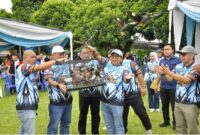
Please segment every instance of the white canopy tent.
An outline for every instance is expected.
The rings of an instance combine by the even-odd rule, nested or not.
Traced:
[[[183,31],[184,21],[185,19],[186,25],[186,31],[187,45],[192,45],[192,42],[194,33],[195,31],[195,49],[197,50],[198,54],[196,57],[196,61],[198,62],[200,61],[200,57],[199,53],[200,49],[200,0],[170,0],[168,7],[169,13],[169,35],[168,42],[171,43],[171,37],[172,23],[172,19],[173,21],[174,32],[175,50],[179,50]],[[186,15],[186,20],[185,18]]]
[[[42,26],[38,26],[25,23],[8,20],[2,19],[0,19],[0,39],[4,41],[5,42],[1,42],[0,46],[0,50],[5,50],[13,47],[17,45],[26,49],[30,49],[36,47],[45,46],[47,50],[51,50],[52,47],[59,44],[64,47],[68,41],[69,43],[70,41],[70,50],[71,56],[69,57],[73,58],[73,52],[72,41],[73,37],[72,36],[72,32],[66,32],[54,29],[47,28]]]

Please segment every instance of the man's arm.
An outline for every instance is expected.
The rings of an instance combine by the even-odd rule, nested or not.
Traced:
[[[59,82],[53,80],[53,79],[49,77],[47,80],[48,80],[49,85],[50,85],[59,89],[63,94],[67,93],[67,89],[65,85],[61,83],[57,83]]]
[[[132,70],[135,75],[138,79],[140,87],[141,95],[144,96],[146,95],[146,87],[144,79],[141,71],[138,65],[136,64],[138,63],[132,62],[131,65]]]
[[[160,79],[161,77],[159,73],[156,79],[155,92],[157,93],[159,88],[157,87],[159,87]]]
[[[198,75],[200,75],[200,64],[197,64],[193,66],[193,70],[197,72]]]
[[[87,47],[91,52],[93,56],[96,60],[101,61],[102,57],[96,49],[96,48],[93,47],[89,45]]]
[[[43,63],[39,65],[34,66],[33,69],[34,72],[44,70],[50,68],[53,64],[65,61],[67,58],[60,58],[62,59],[53,60]]]
[[[143,96],[147,95],[146,94],[146,87],[144,79],[142,74],[141,73],[137,75],[137,76],[139,83],[142,97]]]
[[[189,76],[182,76],[175,73],[171,71],[170,70],[169,68],[163,65],[162,64],[161,69],[163,73],[167,78],[167,75],[169,79],[169,77],[181,83],[185,84],[189,84],[192,80],[193,79]]]

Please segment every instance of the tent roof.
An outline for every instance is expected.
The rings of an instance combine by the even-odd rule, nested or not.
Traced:
[[[178,0],[170,0],[168,7],[168,10],[172,10],[176,8],[178,8],[185,14],[192,19],[198,22],[200,22],[200,0],[180,0],[182,1]]]
[[[182,37],[184,22],[186,23],[186,37],[187,45],[192,45],[193,43],[193,36],[195,36],[195,48],[198,52],[198,54],[199,54],[200,46],[200,4],[200,0],[170,0],[168,7],[168,10],[170,10],[169,15],[169,35],[168,42],[171,43],[171,38],[172,22],[173,24],[174,36],[175,46],[176,50],[180,50],[180,46]],[[195,60],[198,61],[200,61],[200,55],[199,55],[197,55]]]
[[[25,48],[30,48],[35,47],[44,46],[52,48],[52,46],[59,44],[63,46],[66,45],[67,42],[72,39],[72,33],[70,32],[65,32],[60,30],[52,29],[42,26],[38,26],[22,22],[18,22],[4,19],[0,19],[0,39],[2,39],[3,40],[5,44],[1,43],[0,46],[1,46],[0,49],[2,50],[8,48],[12,46],[13,47],[16,45],[21,46]],[[4,46],[4,47],[2,46],[3,44]]]

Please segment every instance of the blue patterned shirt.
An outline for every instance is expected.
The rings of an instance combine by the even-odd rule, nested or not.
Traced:
[[[102,93],[102,98],[101,98],[103,102],[105,102],[116,105],[123,105],[124,101],[124,94],[122,85],[124,81],[123,80],[123,76],[125,71],[128,71],[128,69],[121,65],[117,66],[113,66],[111,62],[107,59],[106,58],[102,58],[102,61],[99,63],[102,63],[104,67],[104,72],[106,76],[106,84],[104,86]]]
[[[16,109],[19,110],[37,110],[38,106],[39,98],[38,89],[37,87],[35,77],[36,79],[37,74],[36,72],[32,72],[34,67],[35,66],[28,65],[20,65],[17,70],[16,75],[16,90],[17,94],[16,103]],[[23,68],[21,67],[23,66]]]
[[[156,67],[156,66],[160,66],[159,65],[158,61],[150,61],[147,63],[146,72],[148,74],[147,79],[147,81],[151,81],[157,78]]]
[[[123,60],[123,61],[122,65],[129,70],[129,72],[133,74],[133,76],[130,82],[131,83],[126,84],[128,83],[123,82],[123,89],[125,93],[125,95],[131,95],[135,93],[139,93],[138,84],[136,80],[137,75],[140,74],[141,74],[141,70],[140,70],[138,65],[136,64],[138,63],[133,62],[130,60]]]
[[[67,104],[72,103],[72,97],[71,92],[67,92],[65,95],[56,87],[54,87],[48,84],[48,88],[49,94],[50,104]],[[70,76],[70,65],[68,64],[56,64],[51,67],[51,69],[45,71],[45,77],[46,79],[51,78],[56,81],[58,81],[58,79],[62,76]]]
[[[196,76],[194,72],[192,70],[193,64],[187,67],[184,66],[182,62],[181,64],[178,64],[175,68],[175,73],[182,76],[186,77],[186,76],[192,79],[191,83],[189,84],[185,84],[179,83],[177,80],[176,96],[175,94],[176,98],[177,103],[178,102],[190,104],[195,103],[197,102],[195,94],[196,86]]]

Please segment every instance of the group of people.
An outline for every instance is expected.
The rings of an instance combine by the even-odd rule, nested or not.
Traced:
[[[142,73],[137,63],[128,59],[123,59],[123,54],[121,50],[117,49],[110,50],[107,57],[102,57],[95,48],[89,45],[84,46],[80,51],[79,55],[75,60],[85,60],[93,58],[92,62],[102,67],[106,78],[101,93],[98,87],[92,87],[79,90],[79,108],[80,110],[78,126],[78,130],[80,134],[86,134],[86,125],[88,110],[90,106],[92,118],[92,134],[99,134],[99,129],[100,117],[99,113],[100,109],[100,99],[104,121],[108,134],[124,134],[129,130],[127,129],[129,108],[131,106],[141,121],[147,132],[147,134],[152,134],[152,125],[144,105],[142,98],[146,93],[146,86],[148,90],[149,96],[148,95],[150,109],[159,109],[159,93],[160,95],[162,104],[162,109],[164,122],[159,125],[161,127],[165,127],[170,125],[169,111],[169,102],[171,105],[173,116],[173,127],[177,133],[193,133],[198,134],[198,108],[196,104],[200,102],[197,96],[198,91],[196,87],[197,81],[197,77],[200,73],[200,64],[194,64],[194,57],[196,53],[195,49],[188,45],[178,52],[180,55],[180,59],[174,55],[174,50],[171,44],[166,44],[164,47],[164,57],[159,60],[159,62],[153,62],[157,58],[155,53],[150,54],[151,63],[147,64],[148,72],[151,74],[147,81],[147,86],[145,83]],[[35,134],[35,123],[39,99],[38,90],[35,79],[38,71],[44,70],[45,81],[48,81],[49,101],[49,115],[50,119],[47,129],[47,134],[57,134],[59,123],[60,125],[60,134],[69,134],[69,129],[71,121],[72,102],[73,98],[71,93],[63,83],[59,82],[57,78],[63,75],[70,75],[72,71],[70,65],[63,61],[68,60],[65,56],[64,49],[60,46],[55,46],[52,50],[52,56],[50,61],[35,66],[36,54],[30,50],[25,51],[23,57],[23,63],[17,68],[16,75],[16,81],[17,103],[16,107],[19,118],[21,122],[20,134]],[[153,80],[156,80],[155,90],[151,90],[150,86]],[[158,87],[160,87],[160,93],[158,91]]]
[[[165,127],[170,126],[169,106],[171,103],[172,117],[172,125],[174,130],[179,134],[199,134],[198,125],[198,119],[199,111],[198,106],[200,101],[199,98],[199,87],[198,87],[200,83],[198,78],[200,74],[200,64],[195,63],[195,56],[197,53],[195,49],[191,46],[186,46],[179,51],[176,52],[180,55],[178,57],[174,55],[174,47],[170,44],[166,44],[163,49],[164,57],[157,61],[157,54],[154,52],[150,53],[150,61],[148,62],[146,67],[148,76],[144,78],[146,78],[147,83],[148,97],[150,112],[153,112],[154,110],[159,111],[159,95],[161,99],[163,118],[164,122],[159,125],[161,127]],[[155,85],[153,89],[151,86],[151,85],[155,80]]]
[[[160,51],[156,52],[151,52],[149,56],[151,60],[147,63],[146,68],[145,79],[147,83],[148,96],[148,100],[150,111],[151,112],[155,111],[159,113],[160,103],[160,98],[161,100],[162,106],[162,110],[164,122],[159,125],[161,127],[165,127],[170,126],[169,108],[169,104],[171,104],[173,119],[172,125],[174,130],[176,129],[176,125],[174,113],[175,97],[176,85],[176,81],[174,80],[169,81],[162,77],[160,72],[161,66],[163,64],[169,67],[171,71],[174,70],[175,66],[182,62],[181,61],[180,58],[175,56],[174,53],[174,49],[172,45],[170,44],[166,44],[163,48],[163,58],[160,54]],[[153,89],[152,87],[152,83],[154,83]]]
[[[180,59],[174,56],[173,53],[174,50],[171,45],[165,45],[164,50],[165,58],[160,61],[160,66],[158,71],[160,74],[157,80],[157,84],[161,82],[160,86],[161,92],[160,90],[162,104],[163,104],[162,108],[163,112],[164,123],[159,126],[164,127],[170,125],[169,120],[170,122],[169,115],[169,101],[171,104],[173,115],[173,127],[178,134],[199,134],[198,121],[199,110],[197,104],[200,102],[198,96],[199,90],[197,86],[199,82],[197,78],[199,77],[200,73],[200,64],[195,63],[195,56],[197,53],[195,49],[191,46],[186,46],[176,53],[179,53]]]

